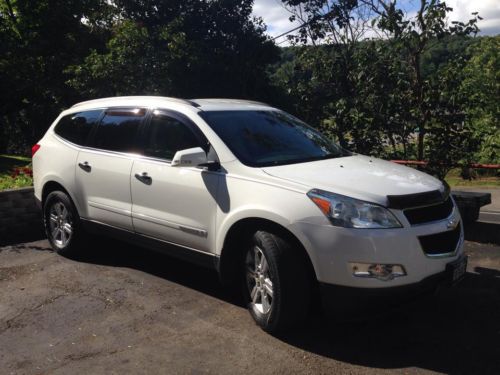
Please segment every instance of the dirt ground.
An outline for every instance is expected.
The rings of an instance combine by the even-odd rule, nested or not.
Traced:
[[[255,325],[243,306],[229,297],[218,283],[216,273],[158,254],[110,240],[101,242],[78,259],[68,259],[51,252],[47,242],[43,241],[0,247],[0,374],[161,374],[244,373],[322,374],[345,373],[407,373],[500,374],[500,247],[467,242],[466,250],[470,257],[467,277],[457,288],[445,290],[431,298],[422,299],[374,318],[355,321],[329,319],[316,312],[304,327],[284,335],[274,337],[263,332]]]

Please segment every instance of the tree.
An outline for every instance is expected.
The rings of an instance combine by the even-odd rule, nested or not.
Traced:
[[[459,81],[467,56],[459,47],[474,43],[467,36],[476,34],[479,16],[475,13],[468,22],[446,22],[451,9],[443,2],[435,0],[419,0],[415,16],[408,16],[395,0],[282,0],[292,13],[291,20],[300,20],[301,26],[297,35],[290,39],[295,43],[321,43],[315,47],[305,47],[298,57],[293,70],[287,70],[290,90],[307,103],[303,113],[320,113],[321,119],[317,119],[338,138],[343,145],[348,145],[356,151],[388,157],[412,157],[414,148],[411,141],[416,136],[416,157],[420,160],[429,159],[432,172],[442,177],[449,168],[464,161],[478,145],[472,137],[467,109],[468,98],[455,91],[460,89]],[[370,20],[372,40],[366,40],[368,20]],[[284,73],[275,74],[284,83]]]
[[[267,85],[266,66],[278,60],[278,49],[264,36],[264,27],[260,20],[251,19],[252,0],[248,0],[186,1],[176,0],[164,1],[159,0],[146,2],[116,1],[121,13],[113,26],[112,35],[103,51],[93,51],[83,62],[68,69],[75,76],[68,82],[71,86],[85,92],[87,97],[94,97],[99,95],[156,94],[185,97],[233,96],[251,98],[263,98]]]
[[[451,61],[445,66],[439,69],[438,73],[431,78],[430,86],[432,91],[427,94],[432,105],[427,126],[426,151],[428,158],[427,170],[442,180],[452,167],[466,168],[473,160],[474,154],[479,145],[478,139],[474,136],[473,127],[470,116],[467,112],[468,96],[460,89],[464,78],[464,67],[467,61],[462,57]]]
[[[418,130],[418,151],[417,156],[419,160],[424,160],[424,141],[427,126],[429,122],[439,123],[440,119],[431,117],[431,113],[438,117],[441,112],[432,110],[433,102],[428,98],[433,89],[429,86],[429,81],[422,76],[422,57],[429,48],[436,40],[455,35],[467,35],[476,34],[478,30],[477,22],[480,17],[476,14],[466,23],[454,21],[448,26],[447,21],[448,13],[453,10],[446,3],[438,0],[420,0],[415,17],[411,18],[406,17],[404,11],[397,7],[397,0],[360,0],[365,4],[369,5],[378,16],[377,23],[378,28],[389,33],[391,38],[398,43],[403,52],[402,56],[406,56],[411,72],[412,97],[414,118],[415,125]],[[442,119],[444,124],[447,120]]]
[[[268,100],[272,94],[266,71],[269,64],[277,61],[279,49],[265,36],[262,21],[251,17],[252,0],[150,0],[146,1],[114,0],[41,0],[36,2],[25,0],[0,0],[0,126],[0,151],[26,152],[43,133],[61,110],[81,100],[112,95],[147,94],[169,95],[182,97],[233,96]]]
[[[468,98],[467,103],[467,111],[469,115],[474,136],[477,141],[482,143],[480,150],[474,155],[475,161],[485,163],[493,163],[500,164],[500,36],[494,37],[486,37],[480,38],[479,42],[470,46],[467,51],[471,56],[464,69],[464,78],[461,87],[462,94]]]
[[[293,71],[279,72],[275,75],[281,85],[288,84],[288,94],[297,98],[297,106],[304,117],[309,121],[316,124],[325,132],[334,136],[342,146],[366,153],[376,153],[382,149],[382,140],[380,136],[379,119],[366,104],[366,99],[361,99],[359,91],[368,92],[360,83],[367,77],[361,70],[362,60],[368,58],[360,44],[360,40],[364,37],[370,16],[368,7],[359,7],[358,2],[352,0],[324,1],[283,0],[285,5],[291,14],[290,20],[298,20],[301,25],[297,34],[289,38],[295,44],[314,44],[315,48],[306,46],[299,50]],[[375,98],[370,94],[370,99]]]
[[[0,83],[2,88],[0,92],[0,118],[3,146],[18,152],[29,148],[33,142],[40,137],[56,116],[60,109],[72,102],[76,94],[65,85],[64,69],[67,65],[76,62],[88,53],[89,48],[100,45],[102,38],[102,28],[96,20],[97,15],[104,21],[108,6],[104,0],[71,0],[67,1],[55,0],[34,2],[25,0],[0,0]]]

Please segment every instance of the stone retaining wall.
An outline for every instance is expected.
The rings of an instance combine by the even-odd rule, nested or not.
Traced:
[[[41,214],[39,210],[36,206],[36,202],[34,196],[34,190],[32,187],[0,191],[0,244],[5,243],[18,238],[33,238],[34,235],[38,235],[43,234]]]

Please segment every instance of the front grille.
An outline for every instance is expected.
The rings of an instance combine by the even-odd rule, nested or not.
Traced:
[[[452,200],[449,196],[444,202],[435,205],[411,209],[407,209],[403,211],[406,217],[411,225],[415,225],[429,222],[441,220],[445,219],[450,216],[453,210],[453,204]]]
[[[453,253],[457,246],[460,239],[461,233],[461,227],[459,223],[456,228],[450,231],[430,235],[422,236],[418,237],[422,248],[424,252],[428,255],[438,255],[442,254]]]

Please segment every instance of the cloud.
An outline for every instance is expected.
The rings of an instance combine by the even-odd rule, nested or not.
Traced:
[[[454,9],[448,16],[449,21],[466,21],[472,17],[472,13],[477,11],[483,19],[477,24],[481,30],[480,35],[496,35],[500,34],[500,0],[482,0],[478,1],[470,0],[446,0],[447,5]],[[255,0],[253,11],[254,15],[262,18],[267,26],[267,34],[274,37],[292,29],[300,24],[296,21],[292,23],[289,21],[290,13],[285,9],[281,0]],[[415,4],[411,1],[405,3],[403,0],[403,5],[405,5],[410,16],[414,10]],[[277,43],[285,42],[279,45],[287,45],[286,37],[282,37],[276,40]]]
[[[290,30],[299,25],[299,22],[290,22],[288,18],[292,15],[285,9],[281,0],[255,0],[253,11],[254,15],[262,18],[267,27],[267,34],[273,37],[275,37]],[[286,37],[282,37],[277,40],[278,43],[287,39]]]
[[[480,35],[496,35],[500,34],[500,0],[482,0],[478,1],[468,0],[447,0],[445,3],[454,9],[449,16],[449,21],[460,21],[465,22],[471,18],[473,12],[478,12],[483,19],[484,20],[479,21],[478,25],[481,30]]]

